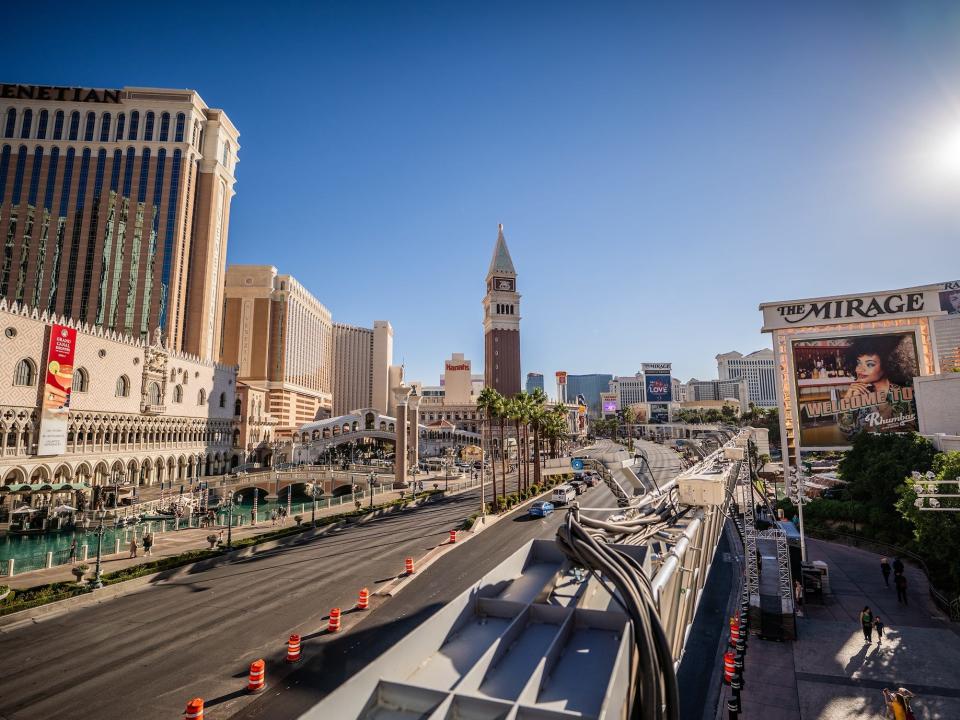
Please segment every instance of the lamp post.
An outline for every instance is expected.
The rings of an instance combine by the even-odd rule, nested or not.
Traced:
[[[227,549],[232,549],[232,519],[234,502],[239,503],[242,499],[242,495],[238,493],[235,497],[231,491],[229,500],[227,501],[228,507],[228,516]]]
[[[103,522],[106,512],[105,510],[99,510],[99,524],[96,531],[97,537],[97,552],[94,578],[90,582],[91,589],[99,589],[103,587],[101,566],[102,546],[103,537],[105,530]]]
[[[803,510],[803,506],[806,500],[805,487],[806,489],[806,465],[802,466],[797,466],[797,477],[795,487],[795,499],[798,509],[800,539],[801,545],[801,559],[803,563],[807,563],[807,558],[804,527]]]
[[[311,524],[315,527],[316,506],[317,498],[317,484],[316,480],[314,480],[311,491],[312,501]]]
[[[373,497],[374,495],[374,490],[375,472],[371,471],[369,474],[368,479],[370,496],[369,503],[369,507],[372,509],[374,505]]]

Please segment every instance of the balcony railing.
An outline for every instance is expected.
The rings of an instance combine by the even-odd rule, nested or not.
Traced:
[[[141,410],[143,414],[152,415],[166,414],[166,408],[164,405],[156,404],[141,404]]]

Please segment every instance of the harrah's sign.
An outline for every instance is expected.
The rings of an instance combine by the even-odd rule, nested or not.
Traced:
[[[76,102],[121,103],[121,89],[101,89],[74,87],[9,84],[0,84],[0,98]]]
[[[470,363],[461,363],[455,364],[448,362],[445,365],[445,370],[448,372],[463,371],[470,371]]]

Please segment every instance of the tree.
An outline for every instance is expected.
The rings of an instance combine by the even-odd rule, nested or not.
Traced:
[[[722,417],[721,412],[714,408],[709,408],[703,415],[705,422],[710,423],[717,423],[721,421],[723,416]]]
[[[960,592],[960,565],[957,561],[957,550],[960,546],[960,512],[922,511],[916,507],[917,493],[915,481],[909,476],[899,491],[900,497],[897,503],[897,510],[910,522],[915,540],[921,553],[926,559],[938,586],[954,595]],[[948,481],[960,478],[960,451],[936,454],[931,467],[938,481]],[[941,493],[954,494],[960,492],[958,485],[939,485]]]
[[[503,398],[495,389],[487,387],[482,390],[478,399],[477,405],[483,416],[483,427],[487,428],[488,438],[488,445],[491,449],[490,458],[493,486],[494,501],[492,506],[496,507],[498,494],[497,490],[495,457],[492,451],[492,430],[491,423],[497,416],[503,404]],[[505,486],[505,476],[503,482]]]
[[[936,451],[931,442],[917,434],[872,433],[862,432],[854,437],[851,450],[844,455],[839,464],[840,477],[849,483],[848,488],[851,499],[864,503],[875,511],[880,522],[884,519],[895,521],[897,517],[894,506],[898,499],[897,488],[912,471],[926,472],[931,469]]]
[[[548,399],[542,388],[535,388],[530,395],[530,400],[532,406],[530,420],[534,435],[534,484],[540,487],[541,481],[541,453],[540,440],[546,417],[545,407]]]
[[[526,413],[523,401],[520,396],[519,392],[515,396],[507,400],[505,404],[505,417],[514,424],[516,440],[517,456],[517,493],[521,491],[522,461],[522,441],[520,428],[522,423],[525,423],[525,417]]]

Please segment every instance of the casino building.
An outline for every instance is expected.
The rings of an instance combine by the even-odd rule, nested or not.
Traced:
[[[940,432],[923,421],[924,405],[917,392],[929,376],[957,380],[960,367],[960,282],[954,281],[880,292],[765,303],[760,305],[764,323],[762,330],[772,335],[785,466],[798,467],[803,452],[847,449],[857,432],[900,432],[919,431],[930,435]]]
[[[209,108],[196,91],[127,87],[115,90],[0,84],[0,299],[146,341],[159,326],[171,349],[215,361],[219,356],[228,227],[238,154],[238,132],[222,110]]]

